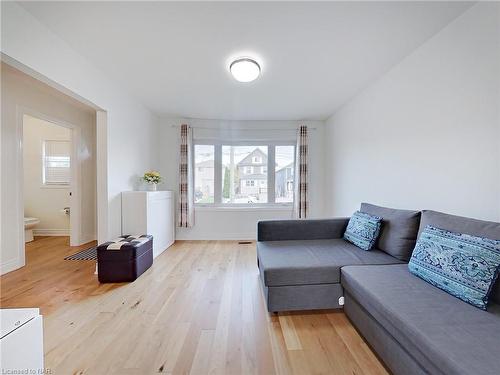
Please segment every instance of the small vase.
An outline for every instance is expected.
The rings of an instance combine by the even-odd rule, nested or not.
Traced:
[[[157,191],[157,184],[152,183],[154,184],[149,184],[148,189],[150,191]]]

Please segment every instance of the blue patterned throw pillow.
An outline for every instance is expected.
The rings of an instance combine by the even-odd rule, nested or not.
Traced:
[[[481,309],[486,310],[489,295],[498,275],[500,264],[500,240],[494,240],[463,234],[455,233],[427,225],[418,240],[408,266],[410,272],[433,285],[466,302]]]
[[[382,218],[358,211],[356,211],[350,219],[344,235],[344,239],[352,243],[363,250],[370,250],[374,245],[380,232],[381,222]]]

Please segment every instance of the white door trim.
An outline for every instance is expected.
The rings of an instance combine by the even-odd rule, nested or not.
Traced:
[[[25,249],[24,242],[24,180],[23,175],[24,167],[23,148],[24,116],[26,115],[43,120],[70,130],[71,148],[71,185],[70,190],[71,194],[70,203],[70,246],[76,246],[81,245],[80,237],[81,229],[81,170],[81,162],[78,156],[78,147],[81,137],[81,129],[77,126],[65,121],[26,107],[18,106],[17,109],[18,131],[20,138],[20,146],[19,169],[22,180],[22,187],[19,191],[18,195],[19,203],[18,207],[19,211],[19,217],[22,221],[22,240],[21,242],[23,258]]]
[[[105,243],[108,239],[108,168],[107,147],[108,141],[107,112],[102,110],[96,110],[96,172],[97,194],[97,239],[98,243]]]

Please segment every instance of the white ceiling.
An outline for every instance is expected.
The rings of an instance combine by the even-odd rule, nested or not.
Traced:
[[[389,69],[473,4],[462,2],[317,2],[313,3],[263,2],[181,3],[163,2],[22,2],[22,6],[121,86],[158,115],[223,119],[282,120],[325,119],[350,98]],[[262,75],[257,81],[245,84],[236,82],[227,71],[230,58],[248,54],[261,61]]]

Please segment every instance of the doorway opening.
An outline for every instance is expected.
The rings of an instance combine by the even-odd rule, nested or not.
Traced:
[[[40,115],[23,114],[22,121],[23,179],[24,233],[25,253],[28,248],[46,246],[47,243],[56,243],[68,246],[79,246],[88,242],[90,247],[96,238],[96,200],[95,157],[89,164],[90,155],[95,155],[95,132],[85,132],[83,141],[80,127]],[[86,198],[84,210],[81,203],[83,194]],[[85,183],[82,179],[82,168],[85,173]],[[43,239],[43,242],[35,242]]]

